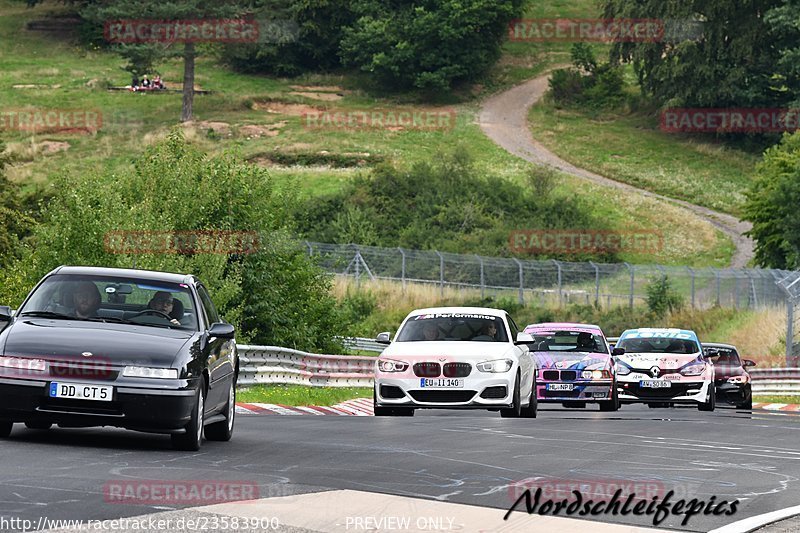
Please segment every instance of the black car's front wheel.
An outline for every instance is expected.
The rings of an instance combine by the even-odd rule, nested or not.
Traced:
[[[231,439],[233,432],[235,417],[236,393],[236,383],[232,379],[228,396],[228,401],[223,411],[225,415],[225,420],[208,425],[205,429],[205,439],[213,441],[228,441]]]
[[[185,427],[186,432],[181,434],[174,434],[171,436],[172,444],[175,449],[187,451],[195,451],[199,450],[201,445],[203,432],[204,414],[205,405],[204,404],[204,387],[202,381],[196,391],[194,407],[190,422]]]
[[[0,438],[5,438],[9,437],[11,432],[13,428],[13,422],[8,422],[2,421],[4,422],[0,422]]]

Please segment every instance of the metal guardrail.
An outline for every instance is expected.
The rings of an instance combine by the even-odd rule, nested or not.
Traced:
[[[282,347],[270,346],[239,345],[240,369],[239,383],[243,385],[266,384],[294,384],[312,386],[345,387],[372,387],[374,382],[375,357],[314,354]],[[800,396],[800,368],[773,368],[771,369],[750,369],[753,394]],[[346,346],[367,351],[382,351],[386,347],[369,338],[344,338]]]
[[[771,395],[796,396],[800,397],[800,368],[776,368],[772,369],[751,369],[749,372],[752,379],[752,391],[754,395]]]
[[[377,342],[374,339],[357,337],[339,337],[341,340],[345,348],[352,350],[364,351],[380,353],[388,346]]]
[[[240,364],[239,385],[269,384],[292,384],[312,386],[343,387],[372,387],[376,360],[374,357],[314,354],[282,347],[270,346],[238,345]]]

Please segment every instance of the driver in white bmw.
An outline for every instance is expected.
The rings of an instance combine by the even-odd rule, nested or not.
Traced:
[[[526,343],[532,342],[532,336],[521,332],[508,314],[502,310],[486,308],[454,307],[414,310],[402,323],[393,341],[389,342],[389,333],[378,335],[378,342],[389,344],[377,360],[374,399],[375,416],[411,416],[417,408],[474,408],[500,411],[503,417],[535,417],[537,410],[535,391],[535,367]]]

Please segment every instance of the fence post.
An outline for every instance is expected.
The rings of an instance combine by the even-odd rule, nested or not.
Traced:
[[[790,295],[788,293],[786,297],[787,313],[787,324],[786,347],[786,367],[790,368],[794,358],[793,355],[793,339],[794,303]]]
[[[313,249],[309,241],[304,241],[309,251],[309,257],[312,257],[313,255]]]
[[[622,263],[629,269],[630,273],[629,301],[629,306],[632,310],[634,306],[634,293],[635,275],[633,266],[626,262]]]
[[[735,308],[738,310],[740,306],[739,287],[739,272],[734,270],[734,290]]]
[[[480,277],[481,297],[482,300],[485,296],[485,287],[484,266],[484,262],[481,256],[476,254],[480,265]]]
[[[435,252],[440,260],[440,294],[443,298],[444,294],[444,260],[442,255],[437,249]]]
[[[405,292],[406,288],[406,255],[404,251],[401,247],[396,248],[401,254],[402,258],[401,271],[402,291]]]
[[[554,259],[553,262],[557,268],[557,283],[558,297],[559,307],[561,307],[562,303],[563,296],[562,291],[562,273],[560,263]]]
[[[356,252],[354,259],[355,264],[356,280],[356,291],[360,290],[360,255],[360,251],[357,246],[355,246]]]
[[[595,306],[599,307],[599,289],[600,285],[599,268],[596,264],[590,261],[589,263],[595,270]]]
[[[514,258],[512,259],[517,263],[519,270],[519,287],[518,300],[520,305],[524,305],[524,286],[523,267],[522,263],[518,259]]]
[[[693,310],[695,307],[695,274],[694,270],[690,267],[687,266],[686,268],[689,272],[691,277],[691,304]]]
[[[721,275],[719,270],[712,268],[712,271],[715,272],[716,278],[716,306],[720,306],[721,301],[720,288],[720,277]]]

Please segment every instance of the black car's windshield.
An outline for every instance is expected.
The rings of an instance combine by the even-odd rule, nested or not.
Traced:
[[[427,341],[473,341],[496,342],[507,342],[508,339],[502,318],[489,315],[462,313],[437,313],[435,314],[422,314],[410,317],[397,335],[396,342]]]
[[[620,340],[615,346],[624,349],[626,353],[661,353],[684,354],[697,354],[699,350],[696,343],[692,340],[661,337],[634,337]]]
[[[711,348],[719,354],[717,357],[712,355],[711,359],[715,365],[737,367],[742,366],[738,353],[734,350],[723,348]]]
[[[189,287],[185,284],[104,276],[57,274],[48,277],[35,291],[27,302],[16,314],[21,317],[32,317],[124,323],[156,327],[197,330],[197,317]]]
[[[604,339],[601,335],[591,333],[584,331],[533,331],[531,333],[535,341],[530,344],[532,351],[562,351],[598,353],[603,353],[608,354],[608,348]]]

